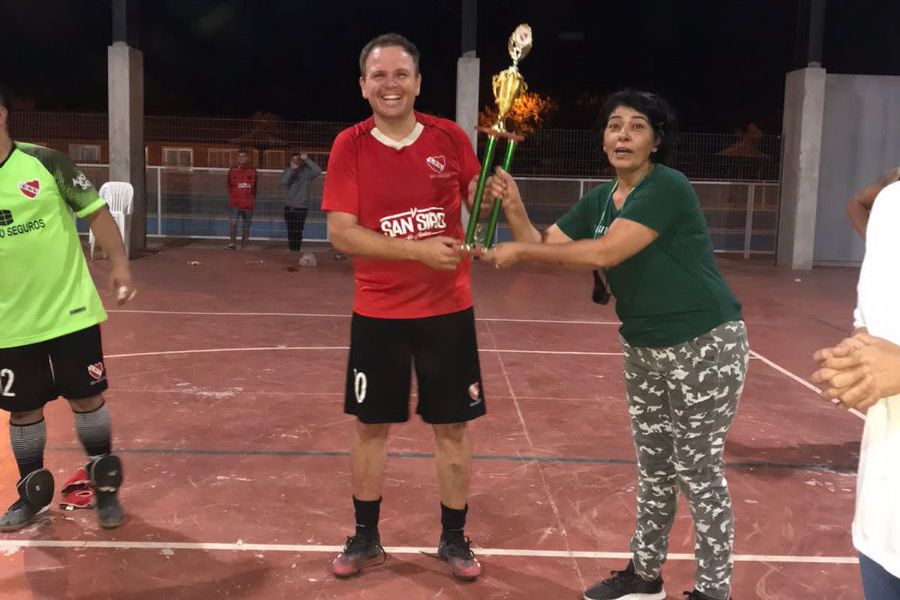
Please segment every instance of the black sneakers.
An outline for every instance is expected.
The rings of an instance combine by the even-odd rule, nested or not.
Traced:
[[[382,563],[386,560],[387,556],[378,539],[371,540],[362,535],[355,535],[348,538],[343,550],[333,561],[331,566],[333,574],[339,578],[348,578],[357,575],[369,561],[380,556],[383,557]]]
[[[9,532],[16,531],[25,527],[32,523],[37,515],[46,507],[44,506],[36,506],[21,498],[10,506],[8,510],[0,518],[0,532]]]
[[[694,590],[690,592],[686,591],[682,593],[687,597],[683,600],[715,600],[714,598],[696,590]]]
[[[44,468],[40,468],[22,477],[17,484],[17,490],[20,497],[0,518],[0,531],[7,532],[19,530],[33,522],[36,516],[48,506],[52,500],[54,492],[54,481],[51,472]]]
[[[124,513],[117,497],[117,492],[123,481],[123,470],[121,461],[116,455],[110,454],[96,458],[89,463],[86,468],[95,492],[97,515],[100,526],[107,529],[115,528],[121,525],[124,519]]]
[[[666,596],[663,586],[663,581],[660,576],[651,581],[646,581],[635,573],[633,561],[629,561],[625,571],[611,571],[612,577],[596,584],[586,590],[583,596],[584,600],[664,600]]]
[[[474,581],[480,576],[482,569],[470,547],[470,540],[461,535],[457,537],[442,537],[438,545],[437,557],[449,564],[453,576],[463,581]]]

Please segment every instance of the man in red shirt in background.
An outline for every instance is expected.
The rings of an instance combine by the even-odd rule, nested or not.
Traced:
[[[241,243],[241,248],[245,247],[248,239],[255,203],[257,180],[257,171],[251,163],[248,152],[242,150],[237,155],[238,161],[237,165],[229,169],[227,178],[229,193],[229,201],[230,221],[229,225],[230,241],[226,248],[230,250],[236,250],[236,241],[237,223],[239,217],[243,219],[243,223]]]
[[[341,132],[332,144],[321,207],[327,212],[329,237],[337,250],[353,256],[356,285],[345,393],[344,411],[357,417],[352,453],[352,487],[357,529],[331,567],[337,577],[355,576],[369,560],[384,556],[378,526],[386,453],[385,446],[391,424],[408,421],[411,368],[415,368],[418,387],[417,413],[433,428],[440,488],[442,533],[436,556],[448,563],[455,578],[472,581],[482,571],[464,534],[472,456],[465,423],[485,414],[470,283],[471,262],[461,248],[463,233],[461,221],[462,200],[468,198],[481,168],[468,137],[454,122],[413,111],[421,80],[418,49],[407,39],[396,34],[385,34],[370,41],[360,53],[360,88],[373,109],[373,117]]]

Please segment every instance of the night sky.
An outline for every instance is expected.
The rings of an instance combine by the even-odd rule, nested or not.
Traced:
[[[588,127],[594,123],[597,99],[623,86],[641,87],[662,93],[676,106],[684,131],[730,131],[754,121],[767,132],[780,131],[785,72],[797,67],[797,0],[677,0],[583,1],[479,0],[478,54],[482,62],[482,105],[490,101],[489,76],[509,65],[505,43],[516,23],[527,22],[534,28],[535,50],[520,66],[532,90],[556,99],[559,107],[551,126]],[[357,60],[360,47],[373,36],[390,30],[405,34],[418,45],[422,54],[423,89],[416,108],[452,118],[454,114],[456,62],[460,49],[461,2],[457,0],[395,0],[390,2],[144,0],[141,10],[140,43],[145,62],[146,113],[248,117],[261,110],[287,118],[349,122],[369,115],[367,104],[359,97]],[[0,14],[4,34],[0,40],[0,77],[24,106],[44,110],[106,111],[106,52],[112,36],[110,0],[2,0]],[[822,65],[832,73],[900,75],[900,0],[828,0]]]

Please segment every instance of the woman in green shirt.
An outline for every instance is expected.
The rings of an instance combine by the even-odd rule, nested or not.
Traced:
[[[501,198],[514,241],[496,246],[485,255],[498,269],[525,261],[604,270],[615,299],[624,353],[624,376],[639,474],[636,529],[630,545],[634,556],[625,569],[586,590],[584,599],[665,598],[661,575],[680,487],[689,501],[695,526],[696,578],[691,600],[727,600],[732,573],[733,522],[732,505],[723,471],[723,452],[726,435],[736,412],[746,372],[749,349],[740,306],[717,268],[706,224],[694,189],[682,173],[662,164],[673,140],[676,119],[668,103],[654,94],[627,90],[611,95],[602,112],[604,154],[616,172],[615,179],[592,190],[542,235],[531,223],[514,180],[500,169],[490,182],[490,192]]]

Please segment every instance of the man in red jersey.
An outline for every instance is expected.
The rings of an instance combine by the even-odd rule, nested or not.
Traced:
[[[254,209],[257,183],[257,171],[250,162],[249,154],[242,149],[237,155],[238,161],[237,165],[229,169],[227,179],[228,183],[230,220],[229,227],[230,240],[226,248],[232,250],[236,249],[236,241],[237,223],[239,218],[243,219],[241,247],[245,247],[248,239]]]
[[[360,53],[360,88],[372,108],[374,116],[341,132],[333,142],[326,175],[322,207],[327,213],[329,236],[336,250],[353,256],[356,285],[344,411],[357,417],[352,453],[352,483],[357,529],[331,567],[337,577],[355,576],[368,561],[384,556],[377,527],[386,454],[385,447],[391,423],[406,422],[409,416],[410,371],[414,365],[418,387],[417,413],[433,428],[441,498],[442,533],[436,556],[448,562],[455,577],[474,581],[482,572],[464,533],[471,465],[471,451],[465,423],[485,414],[470,284],[471,262],[461,248],[461,208],[481,168],[467,136],[454,122],[415,112],[413,103],[420,90],[419,52],[411,42],[398,34],[385,34],[370,41]]]

